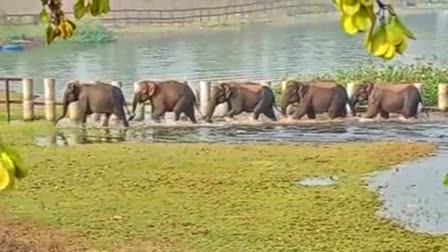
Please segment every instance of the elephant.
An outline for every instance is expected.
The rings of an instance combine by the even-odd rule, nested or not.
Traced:
[[[159,81],[147,80],[142,80],[137,82],[138,87],[134,93],[132,112],[134,114],[128,119],[130,120],[134,119],[136,107],[139,103],[143,103],[149,100],[152,107],[152,119],[156,122],[160,122],[160,117],[163,117],[166,112],[174,112],[175,116],[174,120],[178,121],[182,112],[189,118],[192,123],[197,123],[194,107],[200,112],[196,100],[196,98],[191,88],[187,84],[186,82],[181,82],[174,80]]]
[[[366,118],[373,118],[379,114],[384,119],[389,119],[389,113],[396,113],[400,114],[407,119],[412,117],[417,118],[419,102],[424,109],[424,102],[421,93],[414,85],[405,83],[396,83],[386,82],[381,84],[377,84],[370,81],[365,81],[356,85],[350,98],[351,102],[356,105],[358,103],[367,101],[368,105]],[[426,114],[428,117],[428,113],[426,110]]]
[[[295,111],[292,116],[293,119],[301,119],[306,114],[309,119],[316,119],[316,113],[322,113],[327,112],[331,120],[339,117],[343,118],[347,116],[347,106],[349,106],[353,116],[356,116],[356,112],[354,106],[350,101],[346,90],[343,86],[330,80],[315,80],[303,82],[295,80],[289,80],[286,85],[282,95],[281,108],[281,112],[283,116],[287,116],[286,113],[288,106],[295,103],[298,103],[298,107]]]
[[[89,83],[82,83],[78,81],[69,81],[67,84],[63,97],[63,114],[55,121],[57,122],[66,116],[69,104],[78,100],[79,106],[79,111],[82,124],[85,124],[87,116],[94,113],[105,114],[106,118],[102,125],[107,128],[109,121],[111,113],[112,114],[116,115],[119,120],[122,120],[124,127],[130,127],[126,117],[124,109],[125,108],[129,115],[130,111],[126,105],[126,101],[121,89],[110,84],[97,81],[95,84]]]
[[[226,102],[230,110],[223,116],[231,118],[243,112],[252,113],[255,120],[259,119],[260,114],[263,114],[273,121],[277,121],[273,108],[275,105],[275,97],[273,91],[268,87],[255,82],[222,82],[212,88],[210,101],[203,119],[207,122],[212,122],[212,117],[215,110],[216,106]]]

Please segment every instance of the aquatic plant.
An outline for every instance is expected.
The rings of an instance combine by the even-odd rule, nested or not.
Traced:
[[[77,24],[78,28],[74,33],[72,38],[63,42],[87,43],[107,43],[116,41],[116,38],[114,32],[110,30],[102,24],[98,22],[88,21],[84,21]],[[57,41],[60,42],[62,41]]]
[[[422,91],[425,101],[425,105],[436,105],[437,101],[438,83],[448,83],[448,69],[446,66],[433,64],[433,60],[424,60],[419,60],[414,64],[377,65],[371,62],[348,69],[339,69],[333,72],[329,72],[321,74],[306,74],[294,76],[295,78],[303,80],[316,79],[333,79],[338,83],[345,86],[350,82],[358,82],[366,80],[375,81],[403,81],[411,83],[423,83]],[[274,90],[277,97],[280,97],[281,89],[281,82],[275,84]]]

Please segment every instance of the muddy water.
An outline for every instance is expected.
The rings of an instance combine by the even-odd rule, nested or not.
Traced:
[[[371,189],[379,193],[382,206],[377,215],[388,218],[402,225],[409,230],[437,235],[448,234],[448,188],[442,184],[444,177],[448,172],[448,146],[444,146],[439,148],[437,155],[427,158],[421,159],[417,161],[398,165],[387,171],[378,173],[369,179]]]

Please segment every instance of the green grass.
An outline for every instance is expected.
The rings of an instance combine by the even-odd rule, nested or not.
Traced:
[[[16,190],[0,195],[0,208],[4,210],[4,218],[20,220],[33,220],[56,229],[62,228],[76,233],[88,239],[96,248],[109,250],[138,245],[147,248],[137,251],[150,251],[148,247],[166,251],[388,251],[432,251],[448,245],[448,239],[409,232],[375,216],[378,205],[377,196],[366,189],[362,178],[369,172],[386,168],[394,164],[434,152],[434,146],[428,144],[396,143],[318,145],[293,144],[277,145],[260,144],[234,145],[206,144],[95,144],[78,147],[36,147],[32,143],[35,134],[51,134],[54,130],[43,121],[2,127],[0,138],[20,150],[31,169],[31,173]],[[310,188],[294,185],[294,181],[307,176],[317,176],[334,175],[341,177],[341,182],[331,186]]]
[[[399,64],[378,66],[370,62],[347,70],[339,70],[322,74],[314,74],[291,76],[291,78],[304,79],[331,79],[345,86],[350,81],[358,82],[366,80],[375,81],[398,82],[402,81],[412,83],[423,83],[422,91],[425,101],[425,105],[429,105],[433,106],[437,104],[437,94],[438,84],[443,83],[448,83],[448,69],[445,65],[439,66],[435,65],[424,59],[420,59],[414,64]],[[277,82],[274,88],[278,100],[280,102],[281,84]]]

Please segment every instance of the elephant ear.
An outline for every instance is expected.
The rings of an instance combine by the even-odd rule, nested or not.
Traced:
[[[147,87],[146,91],[149,96],[153,96],[157,91],[159,89],[159,85],[154,82],[148,82],[146,83]]]
[[[298,88],[297,92],[300,98],[304,98],[304,97],[308,91],[310,87],[309,86],[309,85],[304,84],[300,84]]]
[[[222,83],[221,86],[222,90],[223,88],[224,94],[226,99],[229,99],[232,94],[232,89],[230,85],[226,83]]]
[[[365,87],[364,91],[365,91],[367,95],[370,95],[372,91],[374,86],[373,82],[368,81],[368,82],[365,83]]]
[[[79,87],[80,83],[79,81],[72,81],[68,83],[67,86],[67,92],[70,93],[75,93]]]

